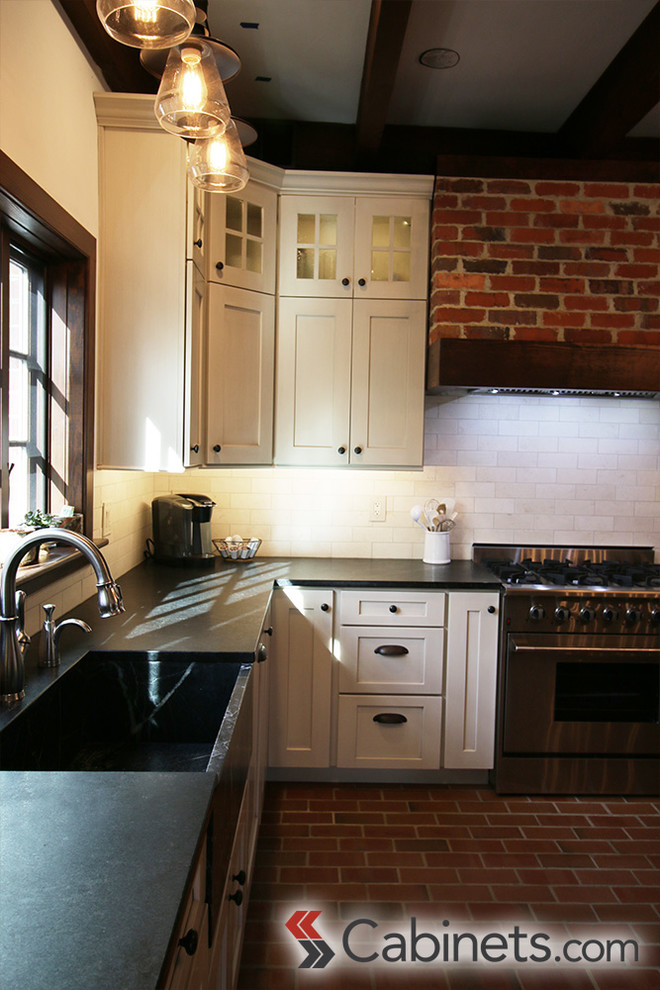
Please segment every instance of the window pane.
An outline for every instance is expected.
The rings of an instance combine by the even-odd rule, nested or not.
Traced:
[[[336,279],[336,250],[323,248],[319,250],[319,279],[332,280]]]
[[[393,268],[393,281],[410,281],[410,252],[399,252],[395,251],[392,256]]]
[[[296,272],[297,278],[304,279],[314,279],[314,250],[310,248],[299,248],[297,251],[297,268]]]
[[[262,220],[263,212],[262,207],[252,203],[247,203],[247,233],[252,236],[262,238]]]
[[[262,271],[262,244],[257,241],[248,240],[246,244],[246,267],[248,271],[260,274]]]
[[[390,216],[374,216],[372,219],[372,247],[390,247]]]
[[[43,269],[40,265],[16,252],[10,257],[9,306],[9,422],[8,426],[9,480],[9,526],[21,524],[28,509],[47,509],[46,469],[48,456],[47,429],[47,378],[48,368]]]
[[[226,255],[226,264],[232,268],[242,268],[242,246],[243,242],[242,238],[234,234],[227,233],[225,237]]]
[[[325,245],[337,245],[337,215],[320,215],[319,220],[319,243]]]
[[[236,231],[242,231],[243,227],[243,202],[235,197],[227,196],[226,209],[226,228]]]
[[[411,217],[399,217],[397,216],[393,218],[393,247],[403,249],[410,248],[411,240]]]
[[[297,243],[302,244],[311,244],[315,243],[315,215],[305,214],[297,214]]]
[[[371,257],[371,277],[373,281],[388,281],[389,277],[389,252],[381,251],[373,251]]]

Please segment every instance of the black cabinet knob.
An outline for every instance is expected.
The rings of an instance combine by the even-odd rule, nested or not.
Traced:
[[[236,881],[238,883],[242,886],[246,883],[246,873],[244,870],[240,870],[237,874],[232,876],[232,880]]]
[[[341,284],[346,287],[350,285],[350,280],[348,277],[344,277],[341,281]]]
[[[496,607],[493,605],[489,605],[487,611],[489,612],[487,613],[494,614],[496,611]]]
[[[201,238],[198,238],[198,239],[194,241],[194,246],[195,246],[201,249],[203,245],[203,242]]]
[[[221,445],[219,444],[215,444],[213,447],[213,451],[217,453],[219,453],[221,450]]]
[[[273,633],[273,628],[274,627],[270,626],[268,628],[264,629],[264,633],[267,635],[272,637]]]
[[[362,453],[362,449],[360,446],[356,446],[354,449],[354,453],[359,455],[360,454]]]
[[[198,932],[194,929],[189,929],[187,933],[181,938],[179,940],[178,944],[183,947],[186,953],[190,956],[194,955],[197,949],[199,939]]]
[[[325,603],[322,603],[320,607],[323,612],[328,612],[330,608],[329,604]]]
[[[241,890],[237,890],[235,893],[228,896],[228,900],[233,901],[237,906],[241,905],[243,898],[243,893]]]
[[[191,449],[194,453],[198,453],[200,448],[199,449],[199,444],[194,444],[191,448]]]
[[[346,449],[344,446],[340,446],[338,449],[338,453],[342,455],[346,453]]]
[[[220,261],[218,262],[217,262],[215,266],[217,271],[222,271],[224,267],[224,263]]]
[[[366,284],[366,279],[362,278],[361,277],[358,281],[358,285],[363,288]]]
[[[397,611],[397,606],[394,604],[393,604],[389,606],[389,609],[390,613],[396,613]]]

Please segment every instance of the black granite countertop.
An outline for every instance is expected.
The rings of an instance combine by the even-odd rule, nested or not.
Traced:
[[[17,772],[0,772],[1,799],[0,836],[1,875],[0,984],[30,990],[120,990],[149,990],[156,985],[215,781],[214,774]],[[500,586],[490,573],[466,560],[432,566],[417,560],[259,557],[247,562],[214,561],[214,567],[170,567],[148,561],[119,578],[127,611],[121,615],[100,620],[94,596],[70,613],[92,625],[91,635],[69,628],[61,637],[62,663],[58,670],[37,667],[38,643],[34,641],[26,665],[26,699],[0,711],[0,729],[88,651],[147,652],[194,655],[201,660],[253,661],[273,588],[290,585],[348,587],[427,587],[439,590],[498,590]]]
[[[0,986],[25,990],[147,990],[155,989],[187,883],[214,786],[213,775],[197,774],[48,773],[0,772],[0,918]]]

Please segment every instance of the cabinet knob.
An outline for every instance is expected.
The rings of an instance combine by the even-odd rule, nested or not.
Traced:
[[[201,249],[203,245],[203,242],[201,238],[198,238],[198,239],[194,241],[194,246],[195,246]]]
[[[326,612],[328,612],[330,608],[329,604],[325,603],[322,603],[320,607],[321,611]]]
[[[268,655],[266,647],[263,643],[259,645],[257,652],[257,662],[261,663],[266,661],[268,659]]]
[[[194,929],[191,928],[181,939],[180,937],[178,944],[183,947],[186,953],[190,956],[194,955],[197,949],[199,939],[198,932]]]
[[[496,611],[496,607],[493,605],[489,605],[487,611],[489,612],[487,613],[494,614]]]
[[[341,284],[346,287],[350,285],[350,279],[351,278],[345,277],[341,279]]]
[[[228,895],[228,900],[235,902],[236,905],[239,906],[241,905],[243,898],[243,893],[241,890],[237,890],[234,894]]]
[[[242,886],[245,884],[247,876],[245,870],[240,870],[237,874],[232,876],[232,880],[238,883]]]
[[[338,453],[342,455],[346,453],[346,449],[344,446],[340,446],[338,449]]]
[[[379,713],[373,717],[373,721],[380,724],[403,724],[407,722],[407,718],[403,714],[397,713],[386,713]]]
[[[198,453],[200,448],[199,449],[199,444],[196,444],[192,445],[191,449],[194,453]]]
[[[394,604],[393,604],[389,606],[389,609],[390,613],[396,613],[397,611],[398,610],[396,605]]]
[[[224,267],[224,263],[220,261],[218,262],[217,262],[215,266],[217,271],[222,271]]]
[[[270,626],[268,628],[264,629],[264,633],[267,635],[272,637],[273,633],[273,628],[274,627]]]
[[[362,447],[358,446],[357,445],[354,449],[354,453],[359,455],[360,454],[362,453]]]
[[[215,444],[213,447],[213,451],[217,453],[219,453],[221,450],[221,445],[219,444]]]
[[[366,280],[365,278],[361,278],[358,280],[358,284],[360,287],[364,287],[366,284]]]

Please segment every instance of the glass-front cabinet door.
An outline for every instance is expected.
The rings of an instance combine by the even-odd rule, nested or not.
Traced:
[[[210,245],[207,254],[207,277],[209,281],[272,294],[275,290],[275,264],[277,197],[276,192],[256,183],[250,183],[239,193],[223,195],[209,195],[210,227]]]
[[[353,293],[353,219],[354,201],[352,197],[286,196],[281,199],[280,236],[281,250],[279,288],[280,294],[286,296],[351,297]]]
[[[428,201],[394,197],[380,198],[360,197],[356,201],[355,246],[355,293],[357,297],[374,298],[425,299],[427,294],[428,265],[429,221]]]

